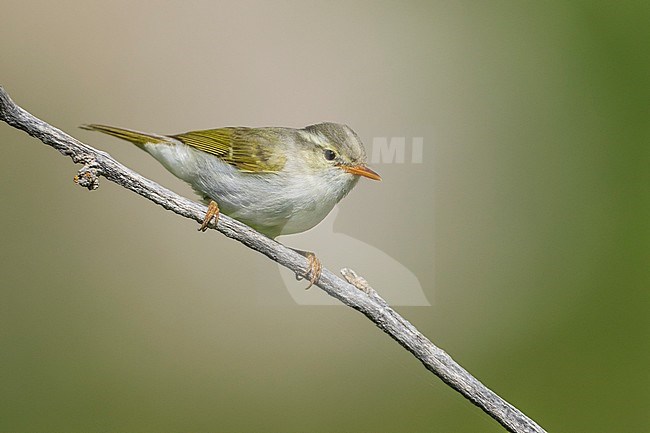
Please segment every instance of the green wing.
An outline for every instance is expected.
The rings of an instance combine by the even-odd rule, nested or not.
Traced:
[[[217,129],[193,131],[170,136],[196,149],[216,156],[225,162],[244,172],[256,173],[263,172],[278,172],[283,168],[287,158],[278,152],[282,147],[276,145],[279,135],[270,129],[260,128],[221,128]]]

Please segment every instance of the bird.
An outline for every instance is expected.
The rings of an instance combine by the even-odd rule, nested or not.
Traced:
[[[381,176],[367,166],[365,149],[358,135],[348,125],[326,122],[310,125],[300,129],[283,127],[228,127],[191,131],[179,134],[163,135],[99,124],[81,125],[82,129],[96,131],[129,141],[152,156],[174,175],[189,184],[209,207],[199,231],[206,231],[212,220],[217,221],[221,212],[249,226],[270,238],[307,231],[323,220],[336,204],[352,190],[361,177],[379,181]],[[320,277],[323,265],[313,252],[293,249],[308,259],[308,268],[304,277],[310,276],[310,288]]]

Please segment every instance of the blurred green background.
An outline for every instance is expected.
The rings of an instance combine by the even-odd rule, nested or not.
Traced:
[[[650,7],[648,2],[180,2],[34,2],[3,0],[0,33],[0,82],[20,105],[54,125],[106,151],[130,167],[187,196],[192,191],[134,146],[76,129],[80,123],[99,122],[164,133],[231,125],[280,125],[298,127],[326,120],[352,125],[370,149],[374,137],[424,137],[423,164],[374,164],[385,180],[380,184],[362,181],[342,203],[334,229],[381,249],[416,274],[433,306],[397,308],[408,319],[484,383],[550,431],[579,432],[649,431],[650,144]],[[452,432],[500,432],[504,429],[432,375],[360,314],[341,306],[301,306],[292,301],[274,263],[217,233],[198,234],[195,223],[175,216],[106,181],[92,194],[71,182],[78,167],[29,136],[0,123],[2,212],[0,222],[0,430],[4,432],[168,432],[173,431],[360,432],[429,431]],[[381,292],[382,285],[367,268],[362,274]]]

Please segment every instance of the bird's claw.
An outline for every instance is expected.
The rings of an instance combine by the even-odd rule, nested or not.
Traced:
[[[308,251],[305,255],[308,261],[308,268],[306,271],[305,277],[310,276],[310,285],[304,290],[307,290],[313,286],[319,279],[321,275],[322,271],[322,264],[315,254]]]
[[[213,218],[214,218],[216,224],[219,218],[220,211],[218,206],[215,201],[210,201],[204,220],[198,230],[204,232],[206,231],[209,225]]]

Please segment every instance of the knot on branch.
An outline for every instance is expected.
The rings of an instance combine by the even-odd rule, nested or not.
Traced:
[[[91,191],[97,189],[99,186],[99,177],[101,174],[101,169],[93,162],[83,166],[74,177],[74,182],[79,185],[86,188]]]
[[[351,269],[347,268],[343,268],[340,272],[348,282],[354,286],[358,289],[369,295],[376,296],[377,294],[376,292],[363,277],[359,276],[356,272]]]

